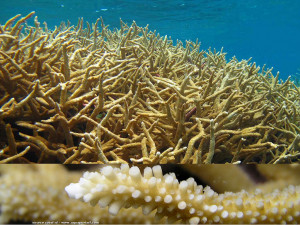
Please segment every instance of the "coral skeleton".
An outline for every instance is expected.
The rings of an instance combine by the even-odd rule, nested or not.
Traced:
[[[166,36],[162,37],[154,31],[140,27],[134,22],[129,26],[120,20],[120,29],[110,30],[101,19],[84,27],[83,19],[79,19],[77,26],[64,23],[52,30],[47,27],[47,23],[41,24],[35,16],[33,26],[28,24],[34,12],[22,18],[18,14],[0,27],[0,163],[16,162],[29,163],[128,163],[159,164],[170,163],[199,164],[222,163],[289,163],[298,162],[300,157],[300,90],[289,78],[285,81],[279,79],[279,74],[273,76],[272,69],[261,68],[247,60],[238,61],[235,57],[226,62],[224,51],[200,50],[200,43],[188,41],[184,44],[180,41],[174,42]]]
[[[110,166],[105,166],[100,169],[100,172],[85,172],[78,183],[72,183],[65,188],[66,191],[71,198],[78,199],[91,204],[93,206],[98,205],[103,208],[108,207],[109,214],[116,215],[123,208],[135,208],[142,207],[145,216],[155,210],[155,218],[158,220],[165,217],[167,218],[167,223],[174,223],[174,222],[195,224],[202,223],[214,224],[221,223],[228,223],[232,224],[236,223],[253,224],[257,223],[261,224],[270,223],[300,223],[300,185],[290,185],[281,189],[275,189],[271,192],[267,192],[257,188],[249,191],[243,190],[235,193],[231,192],[217,193],[208,186],[204,187],[196,184],[193,178],[179,182],[174,173],[164,175],[160,166],[146,167],[142,174],[139,168],[135,166],[130,168],[127,164],[123,164],[118,168],[114,168]]]

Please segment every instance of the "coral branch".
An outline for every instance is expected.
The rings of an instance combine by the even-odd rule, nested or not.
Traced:
[[[193,224],[204,223],[232,223],[298,223],[300,220],[300,186],[295,186],[291,185],[281,190],[276,190],[271,193],[265,193],[258,189],[252,192],[243,191],[235,193],[229,192],[222,194],[218,194],[208,187],[204,188],[196,183],[193,178],[179,182],[174,173],[163,175],[162,171],[160,166],[146,167],[142,176],[139,167],[130,167],[124,164],[119,168],[114,168],[110,166],[106,166],[100,169],[100,173],[96,172],[85,172],[79,183],[73,183],[66,187],[65,190],[71,198],[78,199],[89,203],[93,206],[98,205],[103,208],[108,206],[109,213],[116,216],[122,208],[136,207],[142,207],[144,215],[146,215],[155,210],[155,217],[159,219],[166,216],[168,223],[176,222]]]

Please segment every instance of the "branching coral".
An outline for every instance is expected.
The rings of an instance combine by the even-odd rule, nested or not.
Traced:
[[[208,187],[197,186],[196,182],[191,178],[185,181],[178,182],[174,173],[163,175],[162,171],[160,166],[146,167],[142,176],[139,167],[130,167],[124,164],[119,168],[113,168],[110,166],[103,167],[99,172],[86,172],[78,183],[73,183],[65,188],[71,198],[80,199],[93,205],[99,204],[102,207],[108,207],[111,214],[116,215],[121,208],[138,207],[142,207],[144,214],[148,214],[154,210],[156,210],[155,218],[159,219],[167,216],[167,222],[171,223],[178,221],[182,223],[188,222],[192,224],[205,223],[293,223],[299,223],[300,219],[300,186],[295,186],[291,185],[281,190],[275,190],[270,193],[266,193],[258,189],[252,192],[242,191],[237,193],[227,192],[223,194],[218,194]]]
[[[300,164],[268,165],[263,165],[259,164],[254,167],[254,165],[241,165],[237,166],[231,165],[182,165],[182,168],[188,171],[195,177],[197,177],[203,181],[213,189],[219,193],[222,193],[228,191],[233,192],[237,192],[242,190],[246,190],[251,192],[258,188],[265,192],[271,192],[276,189],[280,189],[285,187],[288,185],[300,185]]]
[[[1,165],[0,170],[1,174],[0,179],[0,224],[16,221],[29,222],[47,222],[60,224],[64,222],[89,222],[109,224],[130,223],[128,224],[139,223],[153,223],[154,219],[153,215],[145,216],[141,215],[141,211],[136,209],[126,210],[122,210],[117,217],[110,215],[106,209],[99,210],[86,204],[69,198],[65,192],[64,187],[71,182],[75,182],[80,177],[81,173],[69,172],[60,165]]]
[[[261,188],[265,190],[271,190],[274,186],[279,188],[282,187],[286,186],[286,184],[299,185],[300,185],[300,165],[298,164],[292,164],[290,165],[278,165],[270,167],[268,167],[265,165],[257,165],[257,167],[258,171],[269,181],[266,183],[261,185],[260,189]]]
[[[205,166],[201,165],[182,165],[182,167],[190,172],[194,176],[198,177],[206,183],[213,189],[219,193],[222,193],[227,191],[236,192],[240,191],[244,189],[248,190],[256,187],[255,183],[247,173],[237,166],[229,165],[224,165],[218,164],[220,165],[209,165]],[[268,164],[268,168],[270,167]]]
[[[100,19],[84,28],[82,18],[76,27],[63,23],[53,31],[47,28],[46,22],[42,27],[35,16],[33,27],[23,23],[35,14],[33,12],[23,18],[18,15],[0,26],[0,123],[1,141],[0,162],[40,162],[83,163],[87,162],[110,163],[226,163],[245,163],[249,162],[268,163],[287,163],[299,161],[300,121],[299,97],[300,91],[291,80],[279,81],[279,75],[273,76],[270,70],[262,69],[246,60],[239,61],[234,58],[227,63],[224,52],[200,51],[200,43],[186,42],[185,46],[179,41],[175,46],[171,40],[145,28],[138,27],[134,21],[130,27],[122,22],[119,30],[109,30]]]
[[[234,165],[223,165],[213,166],[209,165],[195,166],[178,166],[162,165],[163,171],[173,171],[182,180],[187,178],[191,175],[186,174],[186,170],[192,171],[196,180],[202,182],[196,177],[205,177],[205,173],[209,173],[211,178],[207,183],[214,191],[207,186],[202,193],[200,186],[196,187],[192,178],[178,183],[174,174],[161,176],[160,168],[146,169],[141,165],[140,169],[144,174],[141,179],[143,183],[137,182],[132,185],[132,173],[136,172],[137,168],[128,170],[121,175],[122,178],[112,181],[97,173],[93,174],[98,180],[92,181],[100,185],[108,186],[112,189],[107,192],[106,200],[112,199],[111,204],[121,196],[126,197],[132,203],[131,208],[125,208],[130,205],[125,205],[116,216],[109,214],[108,207],[103,209],[91,206],[78,200],[70,199],[64,189],[71,182],[76,182],[82,174],[81,172],[74,172],[66,170],[62,165],[1,165],[0,170],[0,222],[4,223],[16,221],[29,222],[80,222],[89,221],[109,224],[130,223],[166,223],[165,217],[170,215],[170,211],[178,210],[177,206],[166,209],[165,207],[175,204],[178,199],[177,194],[181,195],[181,200],[186,202],[186,208],[178,211],[187,219],[197,216],[192,207],[203,212],[200,223],[205,222],[204,216],[208,219],[219,219],[216,217],[206,216],[211,214],[204,205],[219,205],[218,198],[234,198],[238,196],[243,199],[244,207],[237,209],[236,213],[228,214],[226,221],[234,223],[237,219],[244,222],[246,217],[236,218],[242,214],[248,215],[251,209],[254,216],[259,214],[250,207],[255,198],[250,200],[249,206],[246,199],[255,195],[266,198],[278,196],[277,207],[279,211],[275,222],[279,221],[280,217],[288,223],[293,223],[288,219],[292,217],[298,222],[297,209],[299,212],[299,193],[298,188],[300,184],[299,173],[295,173],[300,167],[298,166],[283,165],[280,171],[286,171],[277,176],[273,175],[271,179],[266,175],[267,182],[263,183],[252,182],[246,189],[244,184],[237,180],[247,180],[248,173],[241,173],[241,167]],[[276,209],[266,208],[273,202],[269,199],[263,199],[264,209],[260,209],[261,219],[266,211]],[[226,206],[226,200],[222,202],[225,211],[234,210],[237,201],[232,200],[232,204]],[[143,215],[141,207],[136,208],[138,203],[144,205],[144,213],[152,207],[160,205],[148,215]],[[263,165],[258,171],[273,171],[277,168],[269,165]],[[285,212],[284,205],[294,203],[294,207]],[[296,197],[290,201],[280,202],[282,198],[288,198],[292,195]],[[284,179],[281,175],[288,171],[291,172],[288,179]],[[198,198],[203,200],[199,206],[192,205]],[[175,212],[167,221],[174,222]],[[85,165],[85,169],[91,171],[95,166],[90,168]],[[172,202],[164,203],[171,198],[166,195],[172,196]],[[217,212],[214,216],[219,215],[220,221],[224,219]],[[128,189],[129,193],[118,193]],[[231,189],[234,193],[223,193]],[[116,192],[115,196],[111,199],[112,192]],[[85,179],[81,179],[80,184],[85,183]],[[261,194],[258,194],[257,188],[261,189]],[[154,216],[158,209],[159,215]],[[182,194],[182,188],[187,190]],[[154,176],[149,177],[155,170]],[[298,193],[293,194],[294,188]],[[137,198],[131,199],[132,194]],[[108,169],[101,169],[104,173]],[[100,191],[99,196],[105,193]],[[176,222],[185,222],[181,219]],[[88,191],[88,186],[83,190]],[[111,172],[117,173],[117,171],[111,170]],[[261,204],[258,200],[255,204]],[[192,198],[187,201],[186,197]],[[153,188],[154,183],[158,185]],[[197,218],[191,221],[196,222]],[[182,208],[185,203],[181,203]],[[161,219],[161,215],[166,216]],[[269,222],[265,219],[264,223]],[[214,192],[219,189],[218,193]],[[128,174],[130,170],[134,170]]]

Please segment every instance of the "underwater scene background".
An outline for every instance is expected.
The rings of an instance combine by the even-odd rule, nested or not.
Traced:
[[[173,40],[179,39],[184,42],[188,40],[194,41],[198,39],[201,43],[201,49],[205,50],[210,47],[219,51],[223,46],[228,60],[234,55],[239,60],[252,58],[252,62],[256,62],[261,68],[265,63],[268,68],[274,67],[273,74],[280,72],[280,78],[285,80],[290,74],[297,83],[299,78],[300,60],[299,54],[300,50],[300,1],[294,0],[252,0],[248,1],[228,0],[176,0],[172,1],[160,0],[145,1],[135,0],[122,1],[118,0],[90,0],[86,1],[76,0],[13,0],[11,1],[1,1],[1,8],[0,23],[5,23],[7,19],[19,14],[25,15],[35,10],[40,22],[47,21],[48,27],[52,29],[63,20],[76,24],[79,17],[83,17],[85,21],[94,22],[98,17],[102,16],[106,25],[111,29],[120,26],[119,18],[130,25],[133,19],[138,25],[143,27],[149,24],[149,30],[155,30],[162,35],[171,36]]]
[[[200,224],[237,224],[300,224],[300,141],[299,28],[300,1],[202,1],[26,1],[2,1],[0,20],[0,223],[67,224],[143,224]],[[203,165],[199,164],[228,164],[224,165]]]
[[[119,2],[68,2],[64,1],[48,2],[23,1],[21,5],[14,1],[4,4],[2,17],[9,13],[0,26],[0,163],[16,162],[57,163],[71,164],[96,162],[101,163],[165,164],[169,163],[196,164],[227,163],[242,164],[246,163],[275,164],[300,162],[300,90],[296,72],[297,68],[297,39],[297,5],[275,1],[260,3],[242,1],[180,2],[129,1]],[[286,66],[295,72],[293,78],[289,74]],[[294,19],[287,21],[287,14]]]

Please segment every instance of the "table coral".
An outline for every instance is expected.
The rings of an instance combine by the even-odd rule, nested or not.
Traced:
[[[25,23],[35,14],[33,12],[22,18],[18,14],[0,26],[0,134],[7,134],[0,137],[0,162],[77,163],[95,162],[100,163],[142,163],[146,164],[171,163],[245,163],[249,162],[264,163],[290,163],[299,161],[300,128],[299,89],[291,80],[281,81],[278,74],[274,77],[270,69],[260,68],[248,60],[238,61],[235,57],[227,62],[223,51],[200,50],[200,42],[187,41],[185,45],[180,41],[174,42],[166,36],[162,37],[154,31],[140,27],[134,22],[129,26],[121,21],[120,29],[110,30],[100,18],[92,25],[84,26],[81,18],[76,27],[63,23],[51,31],[46,24],[41,25],[35,16],[33,27]]]
[[[208,186],[204,188],[200,185],[197,185],[193,178],[179,182],[174,173],[167,174],[163,175],[160,165],[152,167],[154,168],[146,167],[142,176],[139,168],[134,166],[130,168],[127,164],[123,164],[120,168],[113,168],[110,166],[105,166],[98,172],[86,172],[78,183],[73,183],[64,188],[71,198],[78,199],[90,203],[92,206],[99,205],[104,208],[107,206],[110,214],[117,215],[120,209],[132,207],[142,207],[144,215],[146,215],[155,210],[155,217],[159,220],[160,218],[167,217],[167,223],[177,222],[194,224],[203,223],[213,224],[218,223],[228,223],[232,224],[237,223],[257,223],[261,224],[270,223],[300,223],[300,186],[290,185],[280,190],[276,189],[269,193],[263,191],[259,189],[249,192],[243,190],[237,193],[227,192],[219,194],[214,191]]]

